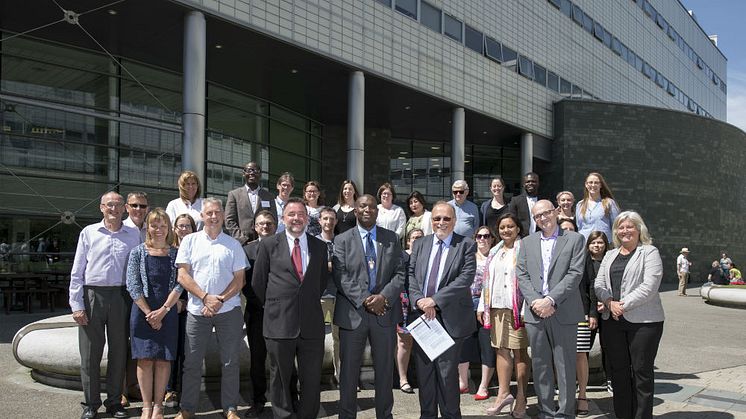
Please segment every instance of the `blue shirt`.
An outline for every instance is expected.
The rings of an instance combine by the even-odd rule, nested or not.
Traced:
[[[612,233],[612,227],[614,220],[620,212],[619,208],[614,200],[610,200],[610,206],[609,215],[606,215],[601,201],[590,201],[586,209],[585,213],[581,214],[580,211],[582,201],[576,205],[576,221],[579,233],[583,235],[587,241],[591,232],[596,231],[604,232],[609,242],[613,242]]]
[[[478,225],[479,219],[479,211],[477,205],[472,202],[467,200],[459,206],[454,199],[448,202],[455,210],[456,214],[456,223],[454,228],[454,232],[460,235],[467,237],[472,238]]]
[[[453,232],[443,239],[442,247],[443,245],[437,277],[438,281],[435,287],[435,291],[437,292],[441,280],[444,273],[444,266],[453,236]],[[423,293],[428,289],[430,273],[438,250],[438,241],[440,240],[437,236],[433,234],[433,241],[429,258],[427,271],[424,284]]]
[[[375,244],[377,236],[376,233],[377,229],[375,224],[369,231],[365,229],[357,223],[356,227],[361,237],[364,254],[367,250],[367,235],[370,233],[372,237],[371,237],[374,243],[374,250],[376,253],[376,257],[378,257],[378,253]]]
[[[79,236],[70,278],[69,295],[69,304],[73,312],[85,309],[83,286],[125,286],[127,261],[131,250],[140,244],[141,237],[138,229],[129,227],[123,224],[118,231],[108,231],[103,221],[87,226],[82,230]]]

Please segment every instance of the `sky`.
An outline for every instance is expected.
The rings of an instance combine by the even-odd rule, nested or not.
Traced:
[[[724,54],[728,60],[727,67],[727,94],[728,122],[746,131],[746,1],[742,0],[681,0],[687,9],[693,11],[700,26],[710,35],[718,34],[718,47]]]

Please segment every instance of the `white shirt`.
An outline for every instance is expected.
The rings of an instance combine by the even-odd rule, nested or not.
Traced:
[[[452,233],[441,241],[444,242],[440,245],[443,246],[437,277],[437,283],[434,290],[437,292],[443,275],[444,275],[444,268],[450,245],[453,235]],[[423,293],[426,293],[428,288],[430,274],[439,245],[438,244],[439,238],[435,235],[433,235],[433,242],[428,263],[428,268],[426,274],[423,291]]]
[[[534,206],[537,202],[538,201],[538,197],[534,196],[536,197],[526,196],[529,212],[529,217],[530,223],[529,232],[526,234],[530,234],[536,231],[536,221],[533,216],[532,210]]]
[[[543,236],[543,232],[541,232],[540,242],[543,268],[542,281],[542,294],[545,296],[549,294],[549,288],[548,284],[549,270],[552,258],[552,254],[556,241],[559,230],[558,226],[553,235],[547,238]]]
[[[244,270],[248,265],[245,253],[237,240],[222,232],[213,240],[204,230],[186,236],[180,244],[175,264],[187,264],[191,266],[191,276],[203,291],[215,295],[222,293],[233,280],[235,272]],[[193,315],[202,316],[203,303],[200,298],[190,293],[187,309]],[[241,305],[240,292],[225,301],[218,314],[225,313]]]
[[[134,229],[140,232],[140,243],[144,243],[146,236],[146,232],[147,228],[145,223],[143,223],[143,227],[141,228],[137,227],[137,226],[132,220],[129,216],[128,218],[123,221],[123,225]]]
[[[686,259],[683,254],[680,254],[677,258],[677,262],[678,272],[683,273],[689,273],[689,268],[691,264],[691,262]]]
[[[393,203],[390,209],[386,209],[380,204],[377,205],[378,210],[378,214],[376,222],[377,226],[393,231],[401,238],[404,234],[404,230],[406,223],[406,217],[402,208],[394,204]]]
[[[305,232],[298,238],[301,251],[302,267],[302,271],[305,276],[305,274],[307,269],[309,256],[307,236],[306,236]],[[289,254],[292,261],[292,254],[294,249],[295,243],[295,239],[286,229],[285,234],[289,249]]]
[[[487,269],[489,269],[490,281],[492,287],[490,290],[490,308],[513,309],[513,280],[515,277],[515,248],[507,249],[503,247],[496,253]]]
[[[256,213],[258,202],[259,201],[258,192],[260,188],[258,185],[256,189],[252,189],[247,185],[245,185],[250,203],[253,212]]]
[[[189,214],[195,222],[198,231],[202,229],[204,224],[201,216],[202,202],[202,198],[197,198],[194,203],[185,202],[182,198],[176,198],[168,203],[166,210],[172,224],[175,224],[176,217],[182,214]]]

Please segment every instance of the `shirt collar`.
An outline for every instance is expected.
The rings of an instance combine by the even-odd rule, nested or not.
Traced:
[[[356,225],[361,237],[365,239],[366,235],[370,233],[372,235],[372,239],[375,240],[377,236],[376,233],[376,225],[372,226],[373,227],[369,230],[364,229],[359,223]]]
[[[245,187],[248,193],[256,194],[260,188],[260,187],[261,186],[257,185],[256,189],[251,189],[248,184],[245,184]]]
[[[451,242],[453,237],[453,232],[452,231],[446,238],[442,240],[444,245],[444,247],[450,247]],[[436,236],[438,235],[433,234],[433,246],[437,246],[438,239],[439,241],[440,239]]]
[[[542,230],[540,237],[542,238],[540,239],[546,241],[549,240],[556,240],[559,234],[559,227],[558,225],[555,229],[555,230],[551,236],[547,237],[545,237],[543,232]]]

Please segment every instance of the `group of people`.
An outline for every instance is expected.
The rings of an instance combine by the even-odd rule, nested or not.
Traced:
[[[663,329],[663,310],[657,293],[663,266],[642,219],[636,211],[621,211],[602,175],[592,172],[585,180],[583,199],[577,203],[569,190],[556,195],[557,206],[539,195],[539,175],[530,172],[523,177],[523,192],[509,200],[504,196],[505,182],[498,176],[490,182],[491,198],[479,207],[468,199],[469,185],[461,179],[452,184],[452,200],[435,202],[430,211],[423,195],[415,190],[405,198],[406,210],[396,205],[394,186],[384,182],[375,195],[362,194],[350,179],[342,182],[335,207],[324,206],[321,185],[313,180],[304,185],[301,198],[293,197],[294,177],[287,172],[278,177],[276,196],[260,186],[262,169],[253,161],[243,167],[244,185],[230,192],[224,209],[220,199],[202,197],[199,177],[187,170],[178,179],[180,196],[163,208],[150,209],[145,193],[105,193],[101,199],[102,221],[82,229],[71,274],[70,305],[78,325],[84,398],[82,418],[95,418],[101,405],[99,365],[105,341],[109,349],[104,408],[115,417],[127,417],[122,402],[128,356],[137,361],[137,380],[143,401],[142,418],[163,418],[163,400],[181,405],[177,418],[192,418],[197,412],[203,361],[214,329],[219,345],[221,365],[221,405],[226,418],[236,419],[239,396],[239,354],[245,325],[251,356],[252,400],[245,417],[257,417],[270,400],[275,418],[315,418],[319,411],[326,314],[332,316],[335,376],[339,383],[339,418],[356,418],[358,382],[367,341],[373,358],[376,418],[392,418],[394,367],[398,371],[400,391],[415,393],[408,380],[409,359],[414,358],[421,418],[460,418],[460,396],[469,391],[469,363],[483,364],[474,399],[490,399],[489,385],[496,371],[499,387],[494,401],[485,411],[492,416],[508,408],[516,419],[525,416],[528,375],[531,370],[542,417],[587,416],[588,353],[600,329],[606,372],[614,389],[614,407],[617,418],[652,417],[653,364]],[[413,338],[407,326],[421,317],[439,322],[455,343],[433,360]],[[509,385],[514,371],[518,382],[514,396]],[[242,314],[240,294],[247,300]],[[558,404],[554,403],[555,385],[559,392]],[[269,381],[264,369],[269,359]]]
[[[708,281],[716,285],[745,285],[745,283],[740,270],[724,250],[719,260],[715,260],[712,262],[711,269],[708,273],[707,280]]]

